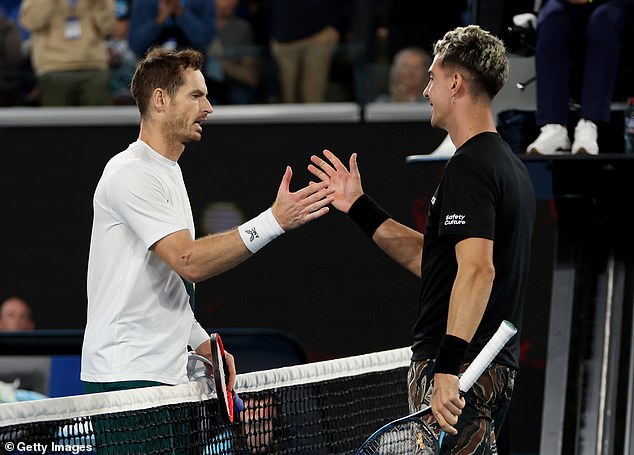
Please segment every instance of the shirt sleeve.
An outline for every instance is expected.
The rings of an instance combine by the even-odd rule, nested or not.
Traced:
[[[170,199],[169,195],[158,177],[149,172],[141,172],[130,167],[119,169],[109,181],[107,191],[110,206],[116,216],[137,235],[148,249],[159,240],[170,234],[181,230],[188,229],[187,221],[170,205]]]
[[[442,205],[440,214],[439,235],[459,235],[469,237],[480,237],[493,240],[495,233],[496,202],[496,192],[493,184],[481,162],[478,162],[467,156],[455,156],[447,166],[443,179],[442,196]]]

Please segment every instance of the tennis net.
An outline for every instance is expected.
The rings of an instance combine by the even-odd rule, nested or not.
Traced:
[[[392,350],[314,363],[238,375],[235,388],[246,405],[231,424],[225,423],[219,411],[216,395],[208,378],[199,378],[184,385],[155,387],[16,403],[0,404],[0,449],[8,453],[184,454],[352,454],[370,434],[384,424],[408,413],[406,375],[411,351],[408,347]]]

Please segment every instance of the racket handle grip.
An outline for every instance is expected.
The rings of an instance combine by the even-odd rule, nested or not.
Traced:
[[[516,326],[505,320],[500,325],[496,332],[487,343],[478,355],[469,366],[459,379],[459,389],[463,392],[468,391],[482,374],[504,346],[517,331]]]

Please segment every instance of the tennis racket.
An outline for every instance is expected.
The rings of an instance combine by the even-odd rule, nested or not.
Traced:
[[[201,355],[197,354],[193,351],[189,352],[187,371],[190,380],[194,380],[200,377],[207,377],[210,382],[212,382],[217,395],[220,413],[225,421],[229,423],[233,422],[234,416],[244,410],[244,402],[234,390],[230,390],[226,384],[226,379],[228,372],[226,365],[226,356],[223,344],[219,334],[214,333],[210,335],[211,356],[212,361]],[[205,368],[201,371],[195,362],[200,362],[210,368]]]
[[[214,382],[221,415],[228,423],[232,423],[234,419],[234,407],[233,392],[228,387],[226,383],[226,377],[228,373],[226,365],[226,358],[223,344],[220,336],[217,332],[210,335],[212,365]]]
[[[440,433],[440,442],[435,433],[425,421],[424,417],[431,411],[431,406],[425,406],[424,408],[416,412],[388,423],[373,433],[361,446],[357,451],[356,455],[388,454],[393,455],[430,455],[438,453],[444,432]],[[462,393],[469,390],[493,360],[502,348],[518,330],[509,321],[503,321],[496,332],[469,366],[459,379],[459,388]]]

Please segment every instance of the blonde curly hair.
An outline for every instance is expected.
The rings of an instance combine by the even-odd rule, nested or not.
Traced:
[[[435,43],[433,54],[445,66],[462,68],[467,74],[463,75],[469,80],[472,95],[477,97],[485,92],[490,99],[494,98],[504,85],[508,77],[509,66],[505,47],[503,41],[476,25],[470,25],[463,27],[459,27],[446,33],[443,38]]]

